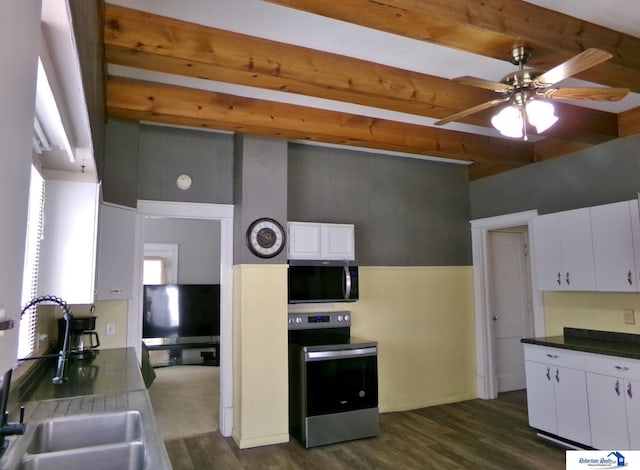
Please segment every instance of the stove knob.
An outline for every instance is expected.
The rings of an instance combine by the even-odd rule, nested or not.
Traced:
[[[302,323],[302,318],[298,317],[296,317],[295,322],[298,324]]]
[[[342,315],[338,315],[337,320],[339,321],[337,322],[342,322],[344,318],[343,317]]]
[[[344,316],[344,321],[349,321],[349,316],[348,314]]]

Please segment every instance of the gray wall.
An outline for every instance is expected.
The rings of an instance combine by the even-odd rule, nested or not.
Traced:
[[[264,259],[256,256],[248,250],[246,243],[246,232],[250,224],[258,218],[269,217],[279,222],[286,231],[287,213],[287,141],[280,139],[243,135],[235,135],[234,152],[234,264],[250,264],[287,263],[286,248],[274,258]]]
[[[233,139],[232,135],[156,126],[140,126],[138,181],[138,199],[186,202],[206,202],[224,204],[233,204]],[[183,173],[190,175],[193,182],[188,190],[180,190],[176,185],[176,178]]]
[[[640,190],[640,135],[605,143],[574,154],[529,165],[523,168],[472,182],[470,186],[471,206],[471,217],[475,219],[533,209],[538,209],[540,213],[550,213],[565,210],[633,199]]]
[[[151,243],[175,243],[179,244],[178,259],[178,282],[185,284],[212,283],[220,283],[220,222],[216,221],[168,218],[162,219],[144,219],[144,242]]]
[[[192,130],[152,126],[111,120],[108,125],[103,192],[106,201],[135,207],[137,199],[234,204],[234,263],[286,263],[286,252],[267,261],[252,255],[246,247],[245,232],[250,223],[258,217],[272,217],[285,226],[287,220],[356,224],[356,258],[361,265],[398,266],[450,266],[471,264],[469,185],[466,166],[301,144],[287,144],[285,140],[251,136],[220,134]],[[181,173],[189,173],[193,179],[193,186],[188,192],[177,189],[174,179]]]
[[[339,223],[354,223],[356,228],[356,257],[360,265],[436,266],[441,265],[471,265],[469,218],[470,214],[467,170],[465,166],[298,144],[289,144],[288,196],[288,220]]]
[[[103,185],[103,196],[105,201],[136,208],[137,199],[169,201],[233,204],[233,135],[227,134],[140,124],[134,122],[115,120],[109,120],[106,129],[106,144]],[[193,182],[191,188],[185,191],[178,189],[175,183],[177,176],[184,173],[190,175]]]

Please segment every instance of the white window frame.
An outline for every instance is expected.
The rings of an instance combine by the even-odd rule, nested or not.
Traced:
[[[164,261],[164,284],[176,284],[178,281],[178,266],[179,244],[175,243],[144,243],[144,258],[162,258]]]

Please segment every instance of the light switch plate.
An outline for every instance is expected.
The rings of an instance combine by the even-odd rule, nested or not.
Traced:
[[[115,334],[116,326],[115,328],[115,323],[107,323],[105,328],[105,332],[106,336],[114,336]]]

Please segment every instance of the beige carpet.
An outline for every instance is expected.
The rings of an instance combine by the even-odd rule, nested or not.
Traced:
[[[219,400],[219,367],[199,366],[171,366],[155,369],[156,378],[149,389],[149,393],[154,411],[158,428],[164,440],[177,439],[206,433],[218,430]]]

